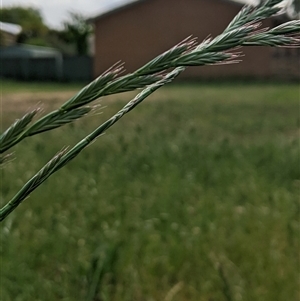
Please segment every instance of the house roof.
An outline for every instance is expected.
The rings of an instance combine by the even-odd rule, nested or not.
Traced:
[[[110,15],[117,12],[134,5],[139,4],[146,1],[151,1],[149,0],[123,0],[123,1],[115,3],[109,6],[108,7],[89,19],[90,22],[93,22],[108,15]],[[257,4],[257,0],[223,0],[221,1],[225,1],[241,6],[241,5],[250,4]]]
[[[43,58],[56,57],[61,55],[59,51],[55,49],[47,47],[36,46],[23,44],[12,45],[14,46],[4,47],[0,47],[0,57],[1,59],[6,58]]]
[[[4,32],[14,35],[18,35],[22,31],[22,27],[19,25],[10,23],[2,22],[0,20],[0,29],[3,33]]]
[[[106,16],[114,13],[118,11],[122,10],[126,8],[134,5],[145,1],[150,1],[148,0],[124,0],[124,1],[108,6],[108,7],[89,19],[90,22],[93,22],[100,18],[102,18]]]

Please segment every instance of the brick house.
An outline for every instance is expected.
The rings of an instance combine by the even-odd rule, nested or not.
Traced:
[[[126,71],[134,71],[148,61],[176,44],[188,36],[192,35],[201,41],[210,35],[215,36],[223,31],[228,24],[244,5],[228,0],[141,0],[132,1],[100,14],[91,20],[94,24],[95,32],[94,76],[98,75],[119,60],[125,62]],[[291,78],[299,77],[299,49],[273,49],[269,47],[244,47],[243,51],[245,55],[242,63],[230,65],[195,67],[188,68],[180,77],[185,78],[197,78],[212,79],[219,78],[252,78],[265,79],[278,77]],[[265,27],[273,27],[274,20],[269,19],[264,22]]]

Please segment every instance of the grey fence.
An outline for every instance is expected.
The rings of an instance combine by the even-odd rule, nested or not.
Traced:
[[[26,80],[41,80],[48,81],[46,80],[57,81],[91,81],[93,74],[92,58],[88,56],[79,56],[77,57],[62,57],[40,58],[0,58],[0,76],[6,78]]]

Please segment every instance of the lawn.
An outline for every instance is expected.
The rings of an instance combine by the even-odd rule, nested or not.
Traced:
[[[222,83],[169,85],[158,91],[109,130],[70,164],[54,175],[1,224],[1,266],[0,299],[4,301],[48,300],[129,301],[291,301],[300,298],[299,284],[300,208],[299,197],[300,181],[299,158],[299,87],[294,84]],[[8,201],[21,186],[59,150],[66,145],[73,145],[120,108],[132,93],[103,99],[95,114],[72,125],[27,139],[14,148],[14,159],[1,170],[1,203]],[[35,100],[38,90],[24,86],[17,89],[6,89],[3,99],[3,113],[10,102],[9,112],[1,115],[4,128],[23,112],[11,103],[16,96],[23,100],[25,91],[32,94],[25,99]],[[66,100],[50,92],[44,102],[45,110]],[[48,91],[60,90],[50,86]]]

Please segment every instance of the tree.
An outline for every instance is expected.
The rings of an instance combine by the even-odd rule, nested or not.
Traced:
[[[34,39],[41,38],[45,37],[48,31],[47,27],[44,23],[41,14],[39,10],[31,7],[11,6],[13,7],[6,7],[0,9],[0,21],[5,22],[18,24],[18,25],[22,26],[22,32],[19,36],[18,41],[22,43],[27,41],[30,39]]]
[[[289,0],[288,3],[287,12],[290,17],[294,19],[300,19],[300,0]]]
[[[76,50],[78,55],[84,55],[88,54],[88,37],[91,35],[92,31],[92,27],[91,25],[87,23],[86,19],[81,15],[76,13],[71,12],[70,14],[71,20],[68,22],[64,22],[65,28],[65,37],[66,41],[70,42],[75,44]]]

